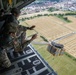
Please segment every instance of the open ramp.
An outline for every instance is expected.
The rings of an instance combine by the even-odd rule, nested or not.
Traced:
[[[24,50],[22,53],[14,54],[13,50],[14,51],[13,49],[12,49],[8,51],[8,56],[12,63],[12,66],[10,68],[6,69],[1,69],[0,71],[0,75],[57,75],[54,71],[45,61],[33,47],[32,45],[28,45]]]

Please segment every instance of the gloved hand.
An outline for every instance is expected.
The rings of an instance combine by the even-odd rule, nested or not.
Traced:
[[[33,30],[35,27],[35,25],[34,25],[29,28],[31,30]]]
[[[32,41],[37,38],[37,34],[34,34],[31,39],[31,41]]]

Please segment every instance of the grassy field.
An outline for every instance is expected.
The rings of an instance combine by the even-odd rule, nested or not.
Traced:
[[[74,61],[70,58],[65,55],[61,56],[54,56],[50,54],[47,50],[47,46],[45,45],[33,45],[35,48],[39,53],[48,63],[57,73],[59,75],[76,75],[76,62]]]
[[[52,16],[47,17],[49,16],[43,16],[41,17],[40,17],[29,20],[25,21],[30,25],[34,25],[37,27],[35,28],[39,33],[39,34],[45,37],[49,40],[56,40],[58,38],[65,36],[74,32],[76,32],[76,20],[75,22],[76,18],[68,16],[69,19],[72,20],[72,23],[68,23],[70,24],[66,23],[60,19],[56,17]],[[60,43],[64,44],[65,46],[65,48],[67,52],[75,57],[76,57],[76,50],[75,52],[76,48],[76,45],[75,40],[76,42],[75,37],[76,39],[76,33],[74,37],[70,37],[70,35],[68,40],[65,40],[69,37],[67,37],[63,39],[58,41]]]
[[[65,23],[60,19],[56,17],[52,16],[44,16],[42,17],[36,18],[29,20],[26,21],[30,26],[32,25],[36,25],[36,31],[38,31],[39,35],[38,33],[38,38],[34,41],[36,42],[40,42],[44,41],[40,38],[40,34],[41,35],[45,37],[49,40],[54,40],[61,37],[69,34],[73,32],[76,32],[76,18],[72,17],[73,16],[68,16],[68,18],[73,22],[71,23]],[[76,75],[76,61],[75,61],[66,55],[60,56],[52,56],[47,50],[47,46],[45,45],[34,45],[35,48],[40,54],[48,63],[58,74],[59,75]],[[67,52],[73,56],[75,56],[76,58],[76,50],[75,52],[76,48],[76,41],[75,43],[76,39],[76,34],[75,34],[71,36],[70,36],[59,41],[60,43],[64,44],[66,51]],[[30,31],[31,34],[36,33],[32,31],[32,32]],[[24,24],[22,25],[26,25],[25,21]],[[29,34],[29,33],[30,32],[26,33]]]
[[[68,19],[68,18],[61,15],[57,15],[57,17],[68,23],[72,22]]]

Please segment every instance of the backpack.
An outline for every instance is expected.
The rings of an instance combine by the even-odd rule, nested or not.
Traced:
[[[13,23],[14,19],[13,15],[9,14],[3,16],[6,18],[2,19],[4,20],[0,22],[3,22],[0,28],[0,35],[3,35],[3,33],[8,32],[8,31],[11,26],[10,24]]]

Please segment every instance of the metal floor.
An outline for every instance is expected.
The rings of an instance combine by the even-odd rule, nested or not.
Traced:
[[[37,52],[31,45],[28,45],[28,47],[26,47],[24,51],[21,53],[15,54],[14,55],[13,50],[14,49],[10,50],[9,49],[8,56],[12,63],[12,66],[10,68],[6,69],[1,69],[0,71],[0,75],[57,75],[54,71],[45,61]]]

